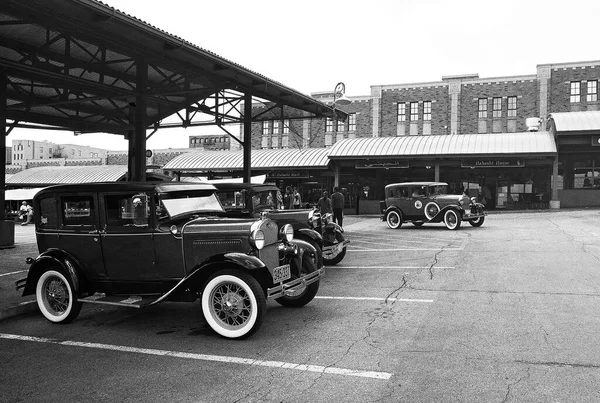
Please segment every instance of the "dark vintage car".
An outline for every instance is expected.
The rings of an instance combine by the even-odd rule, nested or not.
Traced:
[[[474,227],[479,227],[483,224],[486,214],[483,204],[479,203],[465,195],[457,195],[447,194],[447,184],[442,182],[407,182],[390,184],[385,187],[385,201],[381,201],[381,221],[386,221],[388,226],[393,229],[400,228],[403,222],[410,222],[417,227],[427,223],[436,223],[443,222],[448,229],[453,230],[460,228],[462,221],[467,221]]]
[[[316,209],[283,209],[281,193],[276,185],[260,184],[228,183],[215,183],[220,200],[228,214],[233,217],[258,217],[262,214],[276,221],[280,227],[286,224],[292,224],[295,230],[294,237],[306,241],[322,252],[322,263],[329,265],[334,265],[340,262],[345,257],[348,241],[345,237],[344,231],[340,226],[333,222],[331,214],[322,214]]]
[[[204,318],[214,331],[227,338],[244,338],[255,332],[264,320],[267,299],[273,298],[282,305],[296,307],[305,305],[315,297],[323,271],[314,264],[316,250],[308,243],[293,239],[293,229],[289,224],[280,228],[269,218],[227,218],[215,192],[215,187],[209,184],[126,182],[77,185],[59,185],[42,189],[33,199],[34,219],[39,256],[27,259],[30,266],[27,277],[17,281],[17,289],[23,288],[23,295],[35,294],[40,311],[50,322],[67,323],[78,317],[82,303],[99,303],[139,308],[165,301],[194,301],[199,298]]]

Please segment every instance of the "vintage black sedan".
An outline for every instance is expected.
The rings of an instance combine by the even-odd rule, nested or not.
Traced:
[[[278,187],[270,184],[250,184],[229,182],[227,183],[214,183],[218,190],[218,195],[229,216],[236,217],[257,217],[264,215],[276,221],[279,226],[292,224],[295,230],[294,237],[306,241],[315,247],[322,255],[321,267],[323,263],[327,265],[335,265],[342,261],[345,256],[347,246],[350,241],[346,239],[344,231],[340,226],[333,222],[331,214],[322,214],[316,209],[282,209],[282,197]]]
[[[284,306],[301,307],[315,298],[323,271],[314,264],[316,250],[305,242],[293,239],[293,229],[290,224],[279,229],[275,222],[266,218],[227,218],[211,184],[125,182],[76,185],[59,185],[42,189],[33,200],[34,218],[39,255],[28,259],[30,266],[27,277],[17,281],[17,289],[23,288],[23,295],[35,294],[40,311],[52,323],[68,323],[78,316],[82,303],[98,303],[140,308],[164,301],[194,301],[199,298],[204,318],[214,331],[227,338],[244,338],[257,331],[264,320],[267,299],[274,299]]]
[[[410,222],[417,227],[427,223],[436,223],[443,222],[448,229],[453,230],[459,229],[462,221],[467,221],[474,227],[480,227],[484,222],[486,214],[484,207],[481,203],[476,202],[475,198],[470,198],[466,195],[453,195],[447,193],[447,183],[439,182],[406,182],[390,184],[385,187],[385,201],[380,201],[381,213],[381,220],[386,222],[389,227],[393,229],[400,228],[403,222]]]

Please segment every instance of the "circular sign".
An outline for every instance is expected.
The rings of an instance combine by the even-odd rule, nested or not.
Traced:
[[[145,153],[146,157],[148,158],[152,157],[153,153],[152,154],[152,150],[147,149]]]
[[[418,201],[415,201],[414,205],[416,209],[421,209],[422,207],[423,206],[421,201],[420,200],[416,200]]]

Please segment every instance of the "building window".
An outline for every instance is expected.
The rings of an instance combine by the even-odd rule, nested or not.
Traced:
[[[326,118],[326,132],[330,133],[333,132],[333,122],[332,118]]]
[[[570,102],[572,103],[576,103],[580,102],[581,88],[581,83],[578,81],[574,81],[570,83]]]
[[[337,120],[337,126],[336,131],[339,132],[343,132],[344,130],[344,124],[345,122],[341,120]]]
[[[280,126],[280,121],[273,121],[273,133],[274,135],[278,135],[279,134]]]
[[[598,81],[596,80],[592,80],[587,82],[587,102],[597,102],[598,100],[597,85]]]
[[[356,131],[356,113],[353,113],[348,115],[348,131]]]
[[[269,122],[267,121],[263,121],[262,124],[262,132],[263,136],[269,135]]]
[[[419,109],[418,102],[411,102],[410,105],[410,120],[413,121],[417,121],[419,118]]]
[[[487,117],[487,98],[479,98],[478,101],[478,118],[481,119],[486,119]]]
[[[502,117],[502,98],[500,97],[494,97],[493,100],[493,118],[498,118]]]
[[[517,115],[517,97],[515,96],[509,96],[507,99],[507,116],[510,117],[516,117]]]
[[[290,128],[290,121],[289,119],[285,119],[283,122],[283,134],[289,134]]]
[[[423,102],[423,120],[426,121],[431,121],[431,112],[432,102],[430,101],[427,101]]]
[[[404,103],[398,103],[397,106],[397,121],[400,122],[405,122],[406,120],[406,104]]]

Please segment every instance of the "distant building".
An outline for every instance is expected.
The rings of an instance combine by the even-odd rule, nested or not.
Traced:
[[[59,144],[47,141],[25,140],[12,140],[12,154],[11,163],[26,168],[30,165],[34,166],[45,165],[65,165],[65,163],[52,161],[57,159],[82,160],[82,165],[100,165],[105,164],[108,151],[104,149],[86,146],[67,144]]]
[[[230,136],[226,135],[207,135],[189,136],[189,148],[203,148],[204,150],[217,151],[231,150],[231,145]]]

